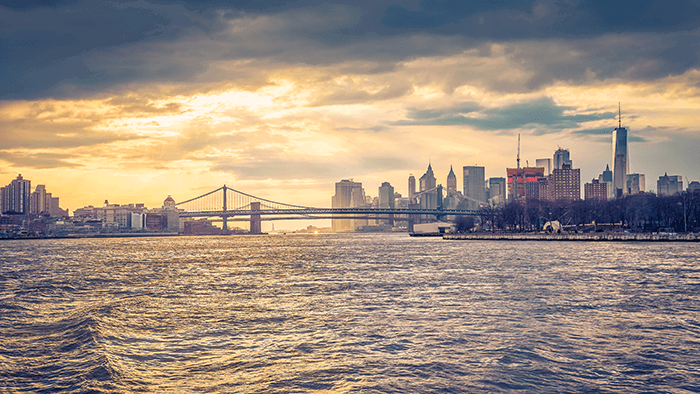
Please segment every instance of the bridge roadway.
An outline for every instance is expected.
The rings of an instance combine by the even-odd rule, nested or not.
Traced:
[[[179,213],[180,217],[221,217],[225,216],[229,217],[242,215],[302,215],[325,214],[340,214],[344,215],[351,214],[366,214],[386,215],[390,214],[423,215],[429,215],[444,216],[448,215],[463,216],[467,215],[474,216],[478,216],[480,211],[472,210],[457,210],[447,209],[443,210],[433,209],[387,209],[355,208],[310,208],[300,209],[272,209],[250,210],[234,210],[202,211],[183,211]]]

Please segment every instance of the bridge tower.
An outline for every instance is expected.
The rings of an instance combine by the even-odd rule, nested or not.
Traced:
[[[250,234],[262,234],[261,227],[261,218],[260,214],[250,214]],[[259,202],[251,202],[250,207],[251,211],[260,211],[261,203]]]
[[[222,220],[223,218],[222,233],[224,235],[228,234],[227,221],[227,187],[225,184],[223,187],[223,207],[222,212],[223,210]]]

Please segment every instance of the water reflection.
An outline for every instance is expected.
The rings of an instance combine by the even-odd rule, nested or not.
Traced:
[[[689,390],[700,385],[700,351],[698,311],[700,288],[699,246],[691,244],[637,244],[446,241],[400,235],[311,235],[298,236],[8,241],[0,244],[0,311],[0,375],[9,391],[67,391],[128,392],[137,391],[304,392],[318,390],[335,392],[480,391],[668,391]]]

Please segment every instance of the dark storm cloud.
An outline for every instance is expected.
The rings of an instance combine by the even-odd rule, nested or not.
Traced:
[[[159,82],[180,83],[194,81],[218,60],[266,59],[277,67],[296,63],[318,65],[335,64],[355,60],[377,60],[377,70],[391,68],[396,62],[422,56],[456,54],[470,48],[477,48],[484,42],[551,38],[576,39],[569,49],[583,53],[575,59],[537,58],[528,51],[512,54],[514,59],[525,63],[532,62],[536,74],[526,85],[533,89],[556,80],[577,80],[590,69],[600,78],[649,79],[682,72],[698,65],[698,35],[692,31],[700,26],[700,4],[694,1],[676,2],[640,1],[632,7],[614,2],[544,1],[525,2],[511,1],[472,2],[424,1],[391,2],[249,1],[231,3],[222,1],[124,1],[104,2],[31,0],[7,3],[0,7],[0,83],[0,99],[63,97],[101,91],[124,84]],[[595,38],[617,33],[627,35],[641,33],[648,35],[603,45]]]
[[[559,106],[549,98],[543,98],[537,100],[508,106],[503,108],[485,109],[475,103],[465,103],[458,107],[434,110],[413,110],[409,112],[407,120],[397,121],[392,124],[397,125],[420,125],[424,126],[435,125],[461,125],[470,126],[483,130],[489,130],[504,131],[516,129],[532,129],[538,134],[556,133],[567,129],[578,128],[583,123],[587,122],[614,118],[616,114],[612,112],[586,114],[568,115],[564,112],[576,109],[573,107]]]

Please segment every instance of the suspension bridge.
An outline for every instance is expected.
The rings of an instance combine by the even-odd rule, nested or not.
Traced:
[[[175,204],[180,217],[197,218],[215,217],[223,220],[223,231],[228,232],[228,221],[248,217],[250,222],[250,232],[254,234],[261,233],[261,220],[321,219],[369,218],[379,220],[392,218],[388,215],[408,215],[403,218],[394,216],[393,220],[399,220],[412,221],[418,215],[433,215],[439,219],[448,215],[462,216],[467,215],[479,215],[478,211],[434,208],[374,208],[370,207],[350,208],[324,208],[304,206],[278,202],[254,196],[231,188],[225,185],[217,189],[191,199]]]

